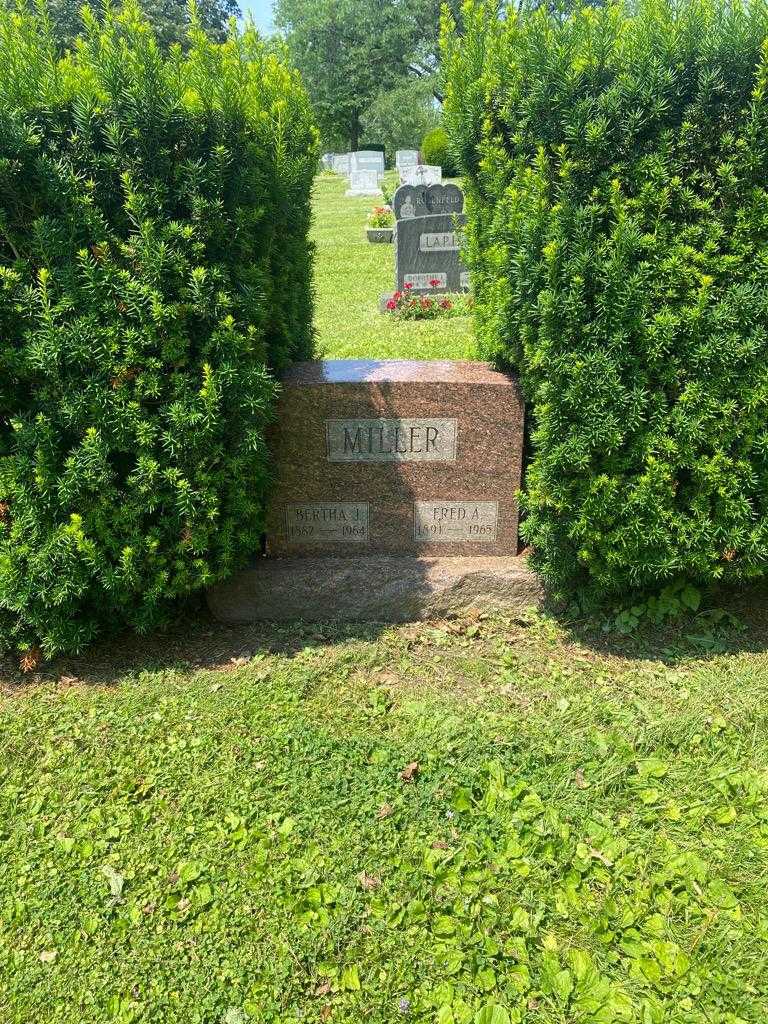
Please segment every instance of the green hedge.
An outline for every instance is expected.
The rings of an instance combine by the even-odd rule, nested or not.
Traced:
[[[459,39],[446,25],[447,123],[466,174],[470,228],[468,256],[476,294],[482,352],[500,365],[519,370],[530,409],[532,459],[527,472],[524,531],[538,565],[557,588],[607,596],[683,578],[703,582],[764,576],[768,567],[768,192],[768,17],[764,0],[746,4],[653,0],[577,10],[567,17],[551,17],[545,10],[496,18],[495,4],[466,3],[466,34]]]
[[[138,8],[129,4],[100,27],[91,16],[75,54],[60,62],[41,19],[0,9],[0,485],[0,638],[19,647],[40,644],[46,654],[81,648],[109,624],[149,628],[162,618],[173,600],[223,578],[259,547],[268,465],[264,434],[275,396],[274,371],[312,351],[311,249],[307,241],[310,189],[317,157],[317,138],[307,99],[298,79],[249,32],[216,46],[195,30],[188,53],[163,54]]]
[[[444,128],[436,127],[424,135],[420,148],[421,158],[424,164],[442,167],[444,177],[454,177],[457,171],[456,160],[450,148],[450,140]]]

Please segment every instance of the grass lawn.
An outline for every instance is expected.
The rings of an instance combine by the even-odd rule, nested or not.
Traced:
[[[45,678],[23,686],[8,677],[0,720],[0,1018],[4,1023],[134,1021],[193,1024],[297,1021],[564,1024],[571,1022],[738,1024],[768,1020],[768,775],[766,618],[741,629],[695,618],[675,633],[607,648],[599,634],[574,632],[543,616],[523,622],[494,618],[377,629],[229,630],[199,621],[136,652],[120,645],[47,668]]]
[[[404,322],[378,312],[380,295],[394,290],[394,246],[369,244],[365,235],[366,218],[373,205],[382,201],[369,198],[345,198],[346,179],[333,174],[322,174],[315,181],[313,239],[317,247],[316,278],[316,321],[319,355],[329,358],[428,359],[476,359],[475,344],[471,317],[463,316],[433,321]],[[395,178],[391,172],[386,176],[390,189],[394,188]]]

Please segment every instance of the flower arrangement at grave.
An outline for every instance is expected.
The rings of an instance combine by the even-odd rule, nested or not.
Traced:
[[[454,315],[462,315],[470,310],[472,303],[471,296],[460,295],[456,296],[414,293],[413,284],[407,283],[402,290],[396,291],[386,303],[386,311],[394,317],[405,320],[434,319]],[[437,279],[433,279],[428,283],[432,289],[440,288],[441,282]]]
[[[395,215],[390,205],[376,205],[369,214],[367,220],[367,227],[374,229],[393,228],[395,221]]]

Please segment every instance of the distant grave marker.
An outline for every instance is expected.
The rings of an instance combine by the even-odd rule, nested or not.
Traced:
[[[408,168],[413,167],[419,164],[419,150],[398,150],[396,153],[396,169],[401,170]]]
[[[462,228],[466,222],[466,215],[429,214],[398,220],[396,235],[396,287],[397,291],[410,290],[417,292],[457,292],[465,289],[462,275],[468,273],[460,257],[462,241]]]
[[[417,185],[429,185],[442,184],[442,168],[438,166],[417,164],[413,166],[407,166],[400,169],[400,179],[402,184]]]
[[[383,176],[385,169],[385,163],[384,154],[379,151],[358,151],[350,154],[350,160],[349,173],[361,171],[375,171],[379,176]]]
[[[379,177],[376,170],[361,170],[359,171],[351,171],[349,177],[349,188],[346,192],[346,196],[350,197],[363,196],[381,196],[382,194],[379,184]]]

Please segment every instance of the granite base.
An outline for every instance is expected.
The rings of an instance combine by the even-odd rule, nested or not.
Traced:
[[[522,556],[421,558],[406,556],[364,556],[356,558],[307,558],[263,559],[226,583],[208,590],[208,604],[215,617],[223,622],[292,621],[407,622],[458,615],[472,609],[521,612],[527,608],[541,606],[545,598],[544,585]]]

